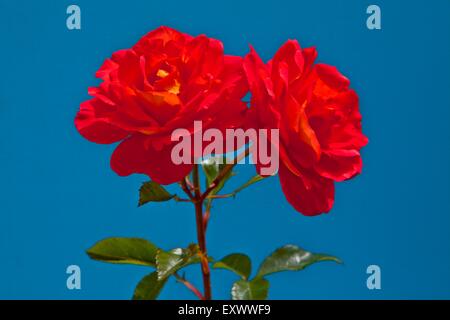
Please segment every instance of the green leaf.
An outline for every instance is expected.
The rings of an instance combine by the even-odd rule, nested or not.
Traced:
[[[251,272],[251,260],[247,255],[243,254],[236,253],[234,254],[230,254],[213,264],[213,268],[219,269],[218,268],[230,270],[240,276],[245,280],[247,280]]]
[[[132,300],[155,300],[158,296],[165,284],[168,279],[158,280],[158,276],[156,271],[144,277],[138,284],[135,289]]]
[[[274,273],[282,271],[298,271],[303,269],[312,264],[323,261],[333,261],[337,263],[342,263],[339,259],[333,256],[313,253],[307,251],[294,245],[287,245],[276,250],[262,262],[258,272],[257,277],[262,277]]]
[[[185,249],[179,248],[173,249],[169,251],[158,250],[156,257],[156,261],[158,277],[159,280],[162,280],[173,274],[182,268],[192,264],[200,262],[199,250],[198,246],[194,244]]]
[[[140,189],[139,204],[137,205],[141,206],[149,202],[161,202],[170,200],[176,196],[171,194],[163,187],[159,184],[153,181],[149,181],[144,183],[143,183]]]
[[[208,158],[202,162],[202,167],[204,171],[206,178],[206,185],[209,186],[217,177],[220,173],[226,166],[226,156],[220,156],[213,158]],[[211,191],[210,195],[214,195],[221,191],[224,186],[226,182],[232,175],[231,169],[227,174],[215,188]]]
[[[262,278],[256,278],[250,281],[240,280],[234,283],[231,291],[232,299],[235,300],[264,300],[268,297],[269,283],[266,279]]]
[[[157,247],[147,240],[138,238],[108,238],[98,242],[86,251],[90,258],[104,262],[123,264],[130,264],[151,266],[156,267],[156,259]]]

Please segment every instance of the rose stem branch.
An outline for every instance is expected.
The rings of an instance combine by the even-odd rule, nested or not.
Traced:
[[[185,178],[180,181],[180,185],[182,189],[188,196],[191,200],[194,200],[194,197],[191,192],[187,184],[186,179],[187,178]]]
[[[211,206],[211,202],[209,202],[206,207],[205,210],[205,212],[203,220],[203,225],[206,233],[207,228],[210,216]]]
[[[227,164],[213,181],[207,188],[203,194],[201,196],[201,201],[205,200],[208,196],[220,183],[231,171],[237,163],[238,163],[243,159],[247,157],[250,153],[250,147],[247,147],[244,152],[240,154],[235,158],[231,164]]]
[[[194,199],[195,210],[196,214],[197,234],[198,242],[201,254],[201,265],[203,278],[204,290],[204,296],[206,300],[211,300],[211,293],[210,272],[207,253],[205,232],[203,216],[203,199],[201,194],[199,178],[198,166],[199,165],[195,164],[193,170]]]
[[[230,193],[228,194],[212,195],[211,195],[206,198],[211,199],[222,199],[234,197],[236,196],[236,193]]]
[[[247,146],[246,150],[235,158],[232,163],[227,165],[205,191],[202,196],[202,200],[203,202],[206,198],[210,199],[219,198],[226,198],[233,197],[236,195],[234,192],[230,194],[208,196],[213,189],[222,181],[238,162],[247,157],[250,153],[250,148]],[[210,216],[211,206],[210,200],[207,204],[204,217],[204,225],[205,233],[207,228]]]
[[[188,199],[181,198],[175,195],[173,199],[178,202],[192,202],[192,200]]]
[[[185,279],[176,273],[174,275],[177,281],[181,283],[187,287],[190,290],[201,300],[205,300],[204,296],[201,293],[195,286]]]
[[[189,189],[193,190],[194,188],[194,186],[190,180],[189,175],[185,177],[185,182],[189,188]]]

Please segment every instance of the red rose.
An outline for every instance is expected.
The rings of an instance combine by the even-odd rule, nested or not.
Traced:
[[[339,73],[335,67],[323,64],[313,64],[318,52],[313,48],[301,49],[297,41],[288,41],[278,51],[268,64],[264,64],[253,49],[245,58],[244,67],[248,80],[252,97],[250,114],[252,126],[259,128],[278,128],[280,137],[279,147],[280,157],[279,176],[282,188],[288,201],[293,205],[295,209],[306,215],[315,215],[330,211],[334,200],[334,181],[341,181],[349,179],[361,172],[362,164],[359,150],[369,141],[361,132],[361,116],[358,109],[358,96],[349,86],[349,80]]]
[[[179,181],[191,171],[192,164],[175,165],[171,160],[171,151],[174,144],[171,140],[172,130],[179,128],[187,128],[192,134],[194,120],[201,120],[204,129],[212,127],[223,130],[241,125],[246,107],[241,98],[248,91],[242,66],[242,58],[233,56],[224,55],[222,42],[202,35],[193,37],[166,27],[161,27],[145,35],[133,48],[115,52],[95,74],[104,81],[97,87],[88,89],[93,98],[82,103],[75,120],[76,129],[87,139],[94,142],[108,144],[123,140],[115,150],[111,158],[111,167],[118,175],[125,176],[134,173],[146,174],[158,183],[167,184]]]

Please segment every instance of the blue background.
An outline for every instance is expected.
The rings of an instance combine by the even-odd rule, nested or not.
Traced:
[[[136,208],[139,185],[147,179],[143,176],[118,177],[109,169],[109,157],[115,146],[96,145],[81,138],[74,128],[73,119],[80,103],[88,98],[87,87],[98,84],[93,75],[104,59],[116,50],[129,47],[148,31],[164,24],[194,35],[203,33],[222,40],[228,54],[245,55],[250,42],[267,61],[285,40],[296,37],[304,47],[317,46],[320,61],[335,65],[350,78],[361,99],[364,131],[371,141],[363,151],[364,167],[362,175],[351,181],[337,185],[335,206],[330,214],[309,218],[296,213],[285,200],[276,177],[243,192],[234,200],[216,201],[208,235],[209,252],[218,258],[235,251],[248,253],[256,264],[278,246],[293,242],[313,251],[334,254],[344,259],[345,264],[321,263],[297,273],[282,273],[271,276],[270,299],[349,298],[450,298],[450,126],[450,2],[445,0],[425,1],[376,1],[382,10],[382,31],[370,31],[366,27],[368,1],[221,1],[217,2],[157,1],[76,1],[82,12],[82,30],[69,31],[66,27],[68,1],[0,1],[1,67],[0,84],[0,298],[129,299],[136,284],[148,271],[145,267],[104,264],[90,260],[83,252],[98,240],[111,236],[145,237],[164,248],[183,246],[195,241],[194,214],[189,204],[175,203],[152,204]],[[214,297],[227,299],[234,276],[226,271],[215,271],[213,277]],[[369,291],[366,286],[366,267],[375,263],[382,268],[382,290]],[[82,290],[66,289],[66,266],[78,264],[82,271]],[[170,281],[160,298],[195,298],[182,285]],[[187,271],[188,278],[200,286],[199,267],[195,266]],[[255,170],[249,165],[238,167],[241,182]]]

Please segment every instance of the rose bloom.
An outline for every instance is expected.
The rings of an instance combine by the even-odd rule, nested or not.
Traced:
[[[309,216],[328,212],[332,207],[334,199],[334,182],[347,180],[360,173],[362,168],[360,150],[368,141],[361,131],[361,116],[358,109],[358,96],[349,86],[349,80],[334,67],[323,64],[314,64],[317,54],[314,48],[301,49],[297,41],[289,40],[281,47],[270,62],[265,65],[253,49],[245,58],[244,67],[252,96],[249,117],[250,126],[257,128],[278,128],[280,137],[278,146],[280,158],[279,177],[282,189],[288,201],[297,211]]]
[[[115,52],[110,59],[106,60],[95,75],[104,81],[97,87],[88,89],[92,99],[82,103],[75,120],[76,127],[83,137],[97,143],[108,144],[122,141],[111,156],[111,167],[118,175],[125,176],[134,173],[146,174],[153,180],[162,184],[168,184],[179,181],[191,171],[192,164],[175,165],[171,158],[171,151],[174,144],[171,140],[172,131],[178,128],[188,129],[193,135],[193,124],[195,120],[201,120],[203,129],[214,128],[221,130],[238,127],[242,125],[247,107],[241,100],[248,90],[242,64],[242,58],[234,56],[224,55],[222,42],[202,35],[194,37],[166,27],[161,27],[144,36],[132,48]],[[192,153],[192,157],[200,156]]]

